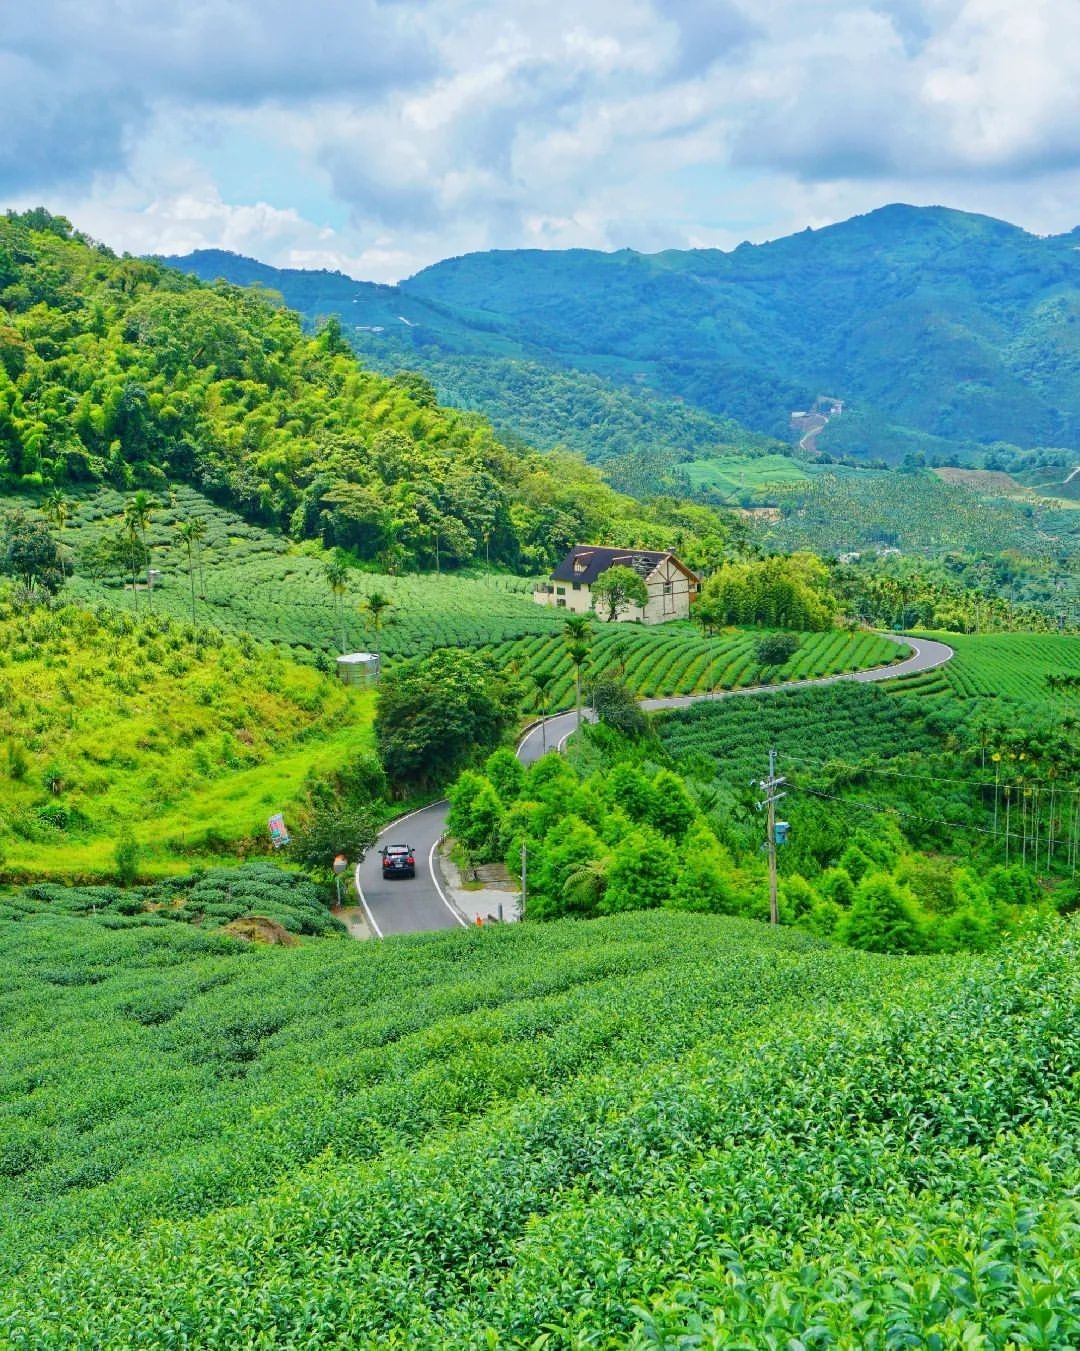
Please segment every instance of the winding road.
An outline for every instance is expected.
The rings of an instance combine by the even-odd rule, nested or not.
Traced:
[[[355,881],[360,903],[372,933],[378,938],[467,926],[467,921],[453,905],[439,877],[434,855],[447,823],[448,805],[444,799],[399,819],[383,831],[374,847],[356,867]],[[824,677],[694,695],[641,700],[639,705],[646,711],[685,707],[695,703],[845,682],[875,683],[934,669],[948,662],[955,655],[948,645],[932,640],[907,638],[890,634],[882,636],[911,649],[911,655],[893,664]],[[546,751],[561,749],[576,726],[576,714],[572,711],[555,715],[528,730],[516,748],[519,759],[526,765],[536,762]],[[383,880],[379,848],[392,842],[411,845],[416,855],[417,873],[414,879]]]

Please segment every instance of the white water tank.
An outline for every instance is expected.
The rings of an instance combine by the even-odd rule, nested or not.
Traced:
[[[336,668],[338,677],[346,685],[369,686],[377,682],[380,674],[380,659],[378,653],[358,652],[342,655],[337,658]]]

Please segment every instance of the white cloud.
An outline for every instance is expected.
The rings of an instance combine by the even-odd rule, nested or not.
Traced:
[[[686,0],[548,0],[440,0],[440,4],[265,0],[126,0],[123,24],[102,0],[45,0],[8,18],[0,42],[0,189],[65,209],[86,229],[131,250],[220,245],[291,265],[325,264],[386,281],[448,254],[486,247],[661,247],[768,237],[892,200],[935,201],[998,214],[1043,231],[1073,226],[1080,155],[1080,5],[1067,0]]]

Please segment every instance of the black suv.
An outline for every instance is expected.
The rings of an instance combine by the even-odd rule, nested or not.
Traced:
[[[384,847],[381,851],[382,859],[382,874],[384,879],[395,877],[415,877],[415,857],[411,847],[402,845],[392,845]]]

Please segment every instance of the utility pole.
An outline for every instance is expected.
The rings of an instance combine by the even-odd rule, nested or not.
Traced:
[[[787,795],[782,791],[778,791],[786,779],[776,775],[776,749],[769,749],[769,772],[767,778],[759,781],[759,786],[765,796],[756,804],[758,810],[767,809],[767,845],[769,876],[769,889],[770,923],[775,925],[779,923],[777,870],[775,803]]]
[[[527,899],[527,844],[523,840],[521,848],[521,889],[520,908],[519,919],[525,919]]]

